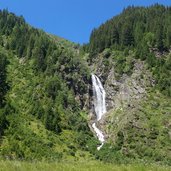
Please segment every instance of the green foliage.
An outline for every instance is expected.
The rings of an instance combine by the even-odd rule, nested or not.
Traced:
[[[86,151],[90,152],[98,159],[106,162],[117,163],[125,163],[139,160],[169,164],[171,160],[168,154],[170,149],[169,126],[170,99],[162,96],[161,99],[153,99],[154,95],[142,104],[142,108],[137,110],[137,114],[133,113],[135,121],[140,127],[129,122],[125,125],[121,124],[119,128],[113,132],[116,136],[115,143],[106,143],[100,151],[96,150],[98,142],[93,136],[87,123],[87,113],[82,110],[85,104],[85,94],[89,94],[90,74],[90,70],[87,65],[87,61],[91,63],[100,51],[103,65],[103,70],[107,75],[113,66],[117,76],[128,75],[132,74],[134,63],[137,58],[145,61],[145,62],[152,71],[157,83],[157,87],[165,94],[171,96],[171,78],[169,78],[171,65],[171,57],[168,53],[171,43],[171,38],[170,7],[156,5],[148,8],[136,7],[129,7],[124,10],[122,14],[108,21],[97,29],[93,30],[90,39],[90,43],[81,47],[78,45],[54,36],[45,33],[26,24],[23,17],[17,17],[6,10],[0,11],[0,120],[0,154],[3,158],[10,159],[45,160],[78,159],[84,157]],[[167,54],[156,58],[156,52],[160,54]],[[161,110],[154,110],[160,106]],[[85,55],[84,60],[81,55]]]
[[[0,139],[1,137],[2,136],[7,125],[6,115],[4,107],[6,102],[5,101],[5,96],[9,88],[8,84],[6,80],[7,74],[7,66],[8,62],[6,54],[4,52],[0,52]]]
[[[7,141],[6,144],[4,143],[1,150],[1,156],[2,154],[5,158],[12,159],[17,159],[17,158],[21,160],[23,159],[30,160],[37,159],[39,160],[44,158],[48,159],[55,160],[61,159],[62,155],[62,154],[54,150],[53,149],[53,142],[48,141],[42,137],[41,137],[35,133],[28,127],[26,122],[26,118],[22,118],[22,117],[16,114],[14,114],[8,116],[8,121],[10,124],[8,128],[5,132]]]
[[[8,63],[6,55],[4,53],[0,53],[0,108],[5,105],[3,104],[5,103],[4,100],[5,100],[4,97],[8,89],[8,85],[6,81],[6,77],[7,75],[6,71],[6,67]]]
[[[106,144],[100,151],[98,155],[100,159],[109,161],[110,162],[122,162],[120,163],[128,162],[132,162],[139,161],[147,163],[157,162],[158,163],[164,163],[170,165],[171,161],[171,155],[170,157],[169,152],[171,140],[169,133],[170,126],[168,123],[170,122],[171,100],[170,98],[165,96],[158,92],[152,92],[148,93],[148,97],[139,105],[135,103],[136,107],[132,109],[130,108],[116,111],[111,114],[112,118],[110,120],[116,119],[116,117],[120,119],[114,124],[110,123],[108,125],[108,131],[111,135],[109,140],[110,144]],[[106,154],[108,155],[103,155],[103,153]]]
[[[4,130],[7,126],[7,122],[5,113],[3,109],[0,109],[0,139],[3,134],[4,134]]]
[[[90,42],[89,46],[90,52],[102,52],[106,47],[110,47],[117,44],[122,48],[126,46],[131,47],[139,47],[139,45],[143,43],[143,38],[145,34],[148,45],[154,45],[160,50],[169,49],[171,45],[167,42],[170,42],[170,33],[169,29],[171,24],[170,15],[171,8],[156,4],[148,8],[131,6],[127,8],[119,15],[106,22],[105,24],[101,25],[98,29],[94,29],[90,37]]]
[[[171,84],[171,80],[169,76],[171,73],[170,66],[171,56],[170,54],[162,58],[160,58],[156,61],[154,61],[154,56],[152,60],[153,66],[154,66],[155,63],[155,67],[153,67],[153,72],[154,77],[157,81],[157,85],[160,91],[164,93],[163,94],[170,96],[171,96],[171,89],[170,91]]]
[[[27,159],[29,160],[36,159],[40,160],[45,159],[59,159],[66,156],[61,155],[62,153],[74,156],[79,149],[87,149],[82,147],[82,145],[86,146],[88,138],[93,138],[87,123],[87,120],[81,115],[84,104],[83,95],[89,91],[87,85],[90,79],[90,74],[87,65],[78,54],[79,46],[75,44],[45,33],[26,24],[22,17],[16,17],[13,13],[9,13],[7,10],[0,11],[0,35],[1,39],[0,60],[0,109],[0,137],[4,136],[0,142],[0,155],[6,158],[15,159]],[[40,137],[39,132],[38,136],[30,127],[31,118],[44,125],[44,130],[51,131],[53,135],[64,136],[63,140],[52,140],[46,136]],[[65,135],[67,131],[73,136],[68,144]],[[71,142],[76,150],[72,151],[69,147]],[[62,150],[54,150],[55,146],[59,146]],[[79,96],[80,100],[76,100],[75,96]],[[10,86],[10,90],[7,84],[7,82]],[[65,145],[59,145],[60,143]]]
[[[93,30],[90,37],[90,42],[87,46],[89,49],[90,54],[89,57],[91,61],[99,55],[96,54],[103,52],[107,48],[119,51],[128,51],[130,50],[136,52],[135,57],[146,61],[146,62],[153,73],[155,78],[158,83],[158,88],[166,95],[170,96],[170,88],[171,84],[170,77],[166,76],[170,74],[170,68],[167,67],[168,59],[167,55],[170,50],[171,44],[171,7],[167,7],[160,5],[156,4],[146,8],[144,7],[137,7],[131,6],[127,8],[119,15],[115,17],[103,24],[98,28]],[[132,67],[132,63],[129,63],[126,59],[127,54],[123,55],[119,55],[116,59],[116,71],[120,74],[127,73],[131,74]]]

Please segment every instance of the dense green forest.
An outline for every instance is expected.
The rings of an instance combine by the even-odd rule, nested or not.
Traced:
[[[160,164],[166,164],[170,165],[171,161],[170,154],[170,146],[171,140],[169,132],[170,127],[171,95],[171,7],[166,7],[158,4],[150,7],[135,7],[131,6],[123,10],[121,14],[113,18],[92,31],[89,43],[82,46],[52,35],[46,33],[27,24],[22,16],[19,17],[5,10],[0,11],[0,159],[39,160],[77,160],[81,159],[86,160],[100,160],[105,162],[118,163],[128,163],[138,161],[149,163],[156,162]],[[99,152],[96,149],[98,142],[89,127],[89,114],[91,106],[88,100],[92,100],[91,77],[91,72],[94,72],[94,66],[98,66],[98,62],[102,61],[104,69],[101,77],[104,83],[112,67],[114,66],[118,81],[124,75],[130,76],[134,71],[134,65],[138,60],[143,62],[149,72],[152,73],[154,80],[154,86],[149,88],[146,99],[142,99],[141,106],[139,106],[133,114],[136,120],[140,121],[141,128],[134,127],[130,122],[125,126],[121,127],[116,134],[115,144],[109,140]],[[113,112],[113,116],[124,116],[131,112],[129,107],[121,110]],[[115,126],[109,125],[111,130]],[[146,136],[147,140],[143,140]]]
[[[90,43],[89,47],[90,51],[95,52],[100,52],[106,48],[108,48],[112,46],[118,48],[122,49],[126,47],[134,47],[138,50],[145,50],[143,49],[139,49],[145,46],[158,48],[161,51],[167,51],[170,49],[171,39],[171,18],[170,20],[171,7],[167,7],[159,5],[155,5],[147,8],[141,7],[137,7],[131,6],[127,8],[119,15],[115,17],[103,24],[97,29],[93,30],[90,37]]]
[[[78,148],[85,148],[86,141],[93,138],[92,134],[89,129],[86,119],[82,116],[87,114],[82,110],[84,101],[83,96],[88,90],[86,85],[89,80],[90,75],[87,67],[77,54],[77,45],[74,44],[47,34],[30,26],[24,21],[23,17],[17,17],[13,14],[8,12],[7,10],[0,11],[0,35],[1,41],[0,66],[0,77],[1,81],[0,88],[0,124],[0,132],[1,140],[5,133],[8,144],[1,145],[0,153],[11,158],[25,158],[27,159],[48,157],[53,156],[53,143],[47,136],[48,142],[44,142],[43,138],[38,135],[30,128],[31,126],[30,119],[36,120],[40,120],[47,130],[53,131],[55,134],[62,135],[64,130],[69,130],[75,139]],[[79,102],[75,100],[75,96],[80,96],[80,101]],[[58,154],[56,155],[60,157],[62,155]],[[77,148],[71,146],[71,148]]]

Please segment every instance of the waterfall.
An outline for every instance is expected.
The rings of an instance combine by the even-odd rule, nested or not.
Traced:
[[[92,74],[93,93],[93,98],[94,108],[97,120],[98,121],[100,121],[102,117],[106,112],[105,95],[105,91],[100,80],[96,75]],[[101,143],[101,145],[96,149],[100,150],[104,143],[105,139],[103,134],[101,130],[100,130],[96,127],[96,123],[94,122],[92,125],[93,128],[96,133],[96,134],[98,138]]]
[[[99,79],[96,75],[92,74],[93,91],[94,101],[94,107],[97,118],[97,121],[99,121],[102,117],[103,114],[106,113],[105,97],[105,91],[102,85],[102,84]]]

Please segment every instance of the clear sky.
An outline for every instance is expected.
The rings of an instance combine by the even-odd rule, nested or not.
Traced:
[[[120,13],[123,9],[129,5],[142,6],[147,6],[156,3],[167,5],[171,5],[171,0],[0,0],[0,9],[8,8],[9,12],[13,12],[18,15],[23,15],[27,22],[31,25],[35,27],[40,28],[47,32],[54,34],[72,41],[78,43],[85,43],[89,41],[89,37],[92,29],[97,27],[103,23],[107,20]]]

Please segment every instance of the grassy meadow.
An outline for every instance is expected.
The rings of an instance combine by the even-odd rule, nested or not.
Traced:
[[[147,165],[147,166],[139,164],[131,165],[117,165],[107,164],[100,162],[95,161],[83,162],[59,162],[61,163],[53,162],[30,162],[12,161],[0,161],[0,171],[170,171],[171,169],[170,167],[165,166],[151,165]]]

